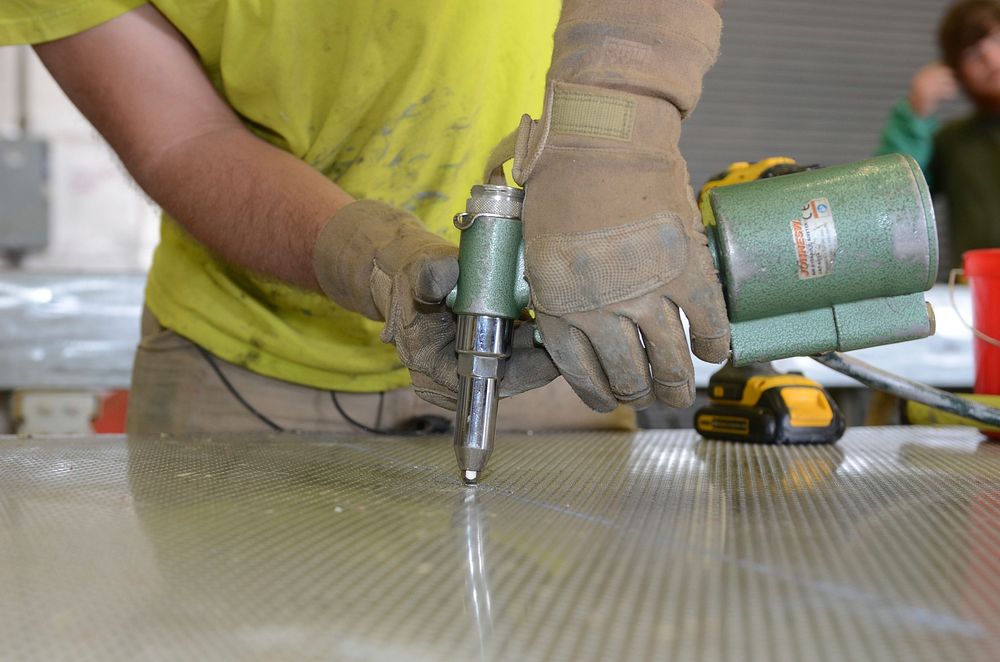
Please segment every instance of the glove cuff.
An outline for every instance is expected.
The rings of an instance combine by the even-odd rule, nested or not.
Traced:
[[[693,109],[701,93],[702,78],[714,63],[718,55],[722,24],[719,14],[703,0],[634,0],[628,3],[603,0],[564,0],[561,17],[555,33],[553,59],[548,75],[549,82],[559,81],[589,85],[663,99],[670,102],[686,117]]]
[[[410,214],[385,203],[373,200],[358,200],[344,207],[331,218],[320,231],[313,252],[314,271],[320,287],[327,296],[342,307],[359,313],[372,320],[384,321],[372,295],[371,282],[377,253],[402,235],[407,227],[425,232],[419,220]]]

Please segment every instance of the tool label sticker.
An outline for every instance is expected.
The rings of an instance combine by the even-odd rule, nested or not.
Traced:
[[[837,236],[830,204],[826,198],[812,199],[802,207],[801,218],[790,221],[797,254],[799,279],[807,279],[830,275],[834,269],[834,259],[837,248]]]

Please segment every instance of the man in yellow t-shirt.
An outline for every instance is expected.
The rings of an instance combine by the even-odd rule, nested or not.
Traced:
[[[129,431],[392,428],[404,420],[436,410],[413,397],[447,408],[455,399],[454,319],[441,302],[458,277],[452,216],[479,177],[489,151],[525,111],[542,114],[539,122],[522,121],[514,165],[514,178],[525,187],[526,270],[546,348],[516,350],[502,388],[506,396],[541,387],[561,373],[583,402],[596,412],[651,403],[689,404],[694,395],[690,360],[676,310],[683,308],[691,320],[694,353],[711,360],[723,359],[729,340],[724,308],[676,146],[680,119],[692,109],[718,48],[719,16],[702,0],[565,1],[562,5],[531,0],[455,3],[446,0],[247,2],[232,0],[28,0],[0,8],[0,43],[30,43],[69,97],[109,142],[138,183],[165,210],[159,244],[149,276],[142,336],[133,378]],[[505,410],[516,419],[505,427],[629,427],[629,415],[591,415],[560,380]]]

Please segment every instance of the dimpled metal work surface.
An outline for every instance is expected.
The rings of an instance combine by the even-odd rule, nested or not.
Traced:
[[[499,436],[492,464],[479,487],[464,487],[457,476],[450,439],[360,438],[289,435],[176,439],[77,438],[0,440],[0,657],[13,660],[406,659],[614,660],[637,659],[748,660],[990,660],[1000,656],[1000,446],[960,428],[851,429],[838,446],[788,448],[701,442],[691,431]]]

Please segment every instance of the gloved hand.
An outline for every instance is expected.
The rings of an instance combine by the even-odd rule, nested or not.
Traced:
[[[408,368],[416,395],[434,404],[452,410],[456,408],[457,384],[455,341],[456,325],[454,316],[443,302],[458,280],[457,246],[426,230],[419,218],[380,202],[362,199],[343,208],[321,230],[314,249],[314,269],[321,288],[336,304],[372,319],[386,322],[380,340],[395,345],[401,361]],[[531,330],[526,326],[518,338],[521,349],[514,351],[500,389],[500,397],[507,397],[546,384],[559,373],[542,349],[527,349],[521,336]]]
[[[692,351],[706,361],[721,362],[728,355],[729,329],[723,296],[678,146],[680,122],[700,96],[701,78],[716,59],[721,26],[718,14],[701,0],[565,0],[557,32],[543,115],[538,123],[524,117],[517,140],[513,176],[526,190],[523,212],[526,269],[537,319],[548,352],[581,399],[596,411],[610,410],[622,403],[641,408],[656,399],[676,407],[690,406],[694,398],[693,369],[678,312],[681,307],[690,321]]]

